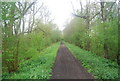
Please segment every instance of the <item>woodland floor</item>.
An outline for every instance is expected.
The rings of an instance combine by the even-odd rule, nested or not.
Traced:
[[[87,71],[77,59],[75,58],[64,44],[61,44],[59,49],[58,52],[55,63],[53,69],[52,73],[52,77],[50,78],[55,79],[94,79],[93,75],[87,72]]]

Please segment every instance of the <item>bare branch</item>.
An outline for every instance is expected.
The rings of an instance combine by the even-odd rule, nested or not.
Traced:
[[[35,15],[43,6],[43,2],[42,4],[37,10],[34,14]]]
[[[108,14],[110,14],[110,13],[112,9],[112,8],[116,2],[117,0],[114,2],[113,3],[110,8]]]
[[[21,16],[19,16],[13,20],[16,20],[23,17],[24,15],[28,10],[29,9],[31,8],[34,3],[35,5],[35,2],[33,2],[25,9],[24,9],[20,15]]]
[[[78,17],[86,19],[87,17],[86,16],[82,16],[72,13],[72,15]]]
[[[47,34],[44,30],[39,27],[39,28],[34,29],[33,31],[35,31],[39,29],[40,30],[45,34],[47,35]]]
[[[80,0],[81,12],[81,14],[83,10],[82,3]]]
[[[92,18],[91,16],[90,21],[96,17],[96,16],[100,14],[100,12],[96,13]]]
[[[73,5],[72,0],[71,2],[72,8],[74,13],[75,13],[75,9]]]

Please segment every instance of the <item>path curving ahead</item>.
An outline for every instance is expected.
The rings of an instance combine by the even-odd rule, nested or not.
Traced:
[[[60,48],[59,48],[55,63],[55,65],[54,65],[51,79],[93,79],[95,78],[91,75],[93,74],[88,73],[87,71],[81,64],[71,53],[64,44],[61,44]]]

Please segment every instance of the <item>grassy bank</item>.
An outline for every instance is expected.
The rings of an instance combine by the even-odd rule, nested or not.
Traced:
[[[3,79],[50,79],[51,74],[50,74],[52,70],[53,63],[54,63],[57,51],[59,47],[59,44],[61,43],[57,43],[55,44],[54,44],[45,49],[41,52],[40,53],[37,57],[32,58],[32,59],[21,63],[18,71],[14,73],[9,73],[11,74],[7,73],[4,73],[3,75]]]
[[[88,72],[92,73],[96,79],[117,79],[118,77],[118,68],[117,64],[107,59],[100,57],[95,54],[92,54],[91,52],[83,50],[76,46],[68,43],[66,41],[65,43],[66,45],[72,53],[78,60],[82,62],[82,64],[86,69],[87,67]]]

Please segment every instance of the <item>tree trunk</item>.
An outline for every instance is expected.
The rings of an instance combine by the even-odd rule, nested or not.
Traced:
[[[106,3],[101,0],[100,4],[101,6],[101,12],[102,22],[105,23],[106,21],[106,16],[105,18],[106,15],[105,4]],[[106,42],[107,42],[107,37],[105,37],[104,42],[104,58],[108,58],[108,46]],[[104,36],[107,36],[105,34],[106,26],[104,26]]]
[[[104,58],[108,58],[108,47],[106,43],[104,43]]]
[[[87,40],[86,50],[89,51],[90,51],[90,40]]]
[[[22,23],[23,21],[22,33],[24,33],[25,25],[25,21],[23,16]]]
[[[119,41],[120,35],[118,35],[118,54],[117,54],[117,63],[118,63],[118,65],[120,65],[120,47],[119,46],[120,46],[120,41]],[[119,6],[118,6],[118,32],[120,32],[120,1],[118,3]],[[120,67],[118,69],[120,69]],[[119,33],[118,33],[119,34]],[[119,73],[120,74],[120,73]]]
[[[13,59],[15,59],[14,66],[15,72],[18,68],[18,63],[19,65],[18,60],[18,56],[19,44],[19,40],[17,38],[16,50],[15,54],[15,58]]]
[[[87,2],[86,7],[86,25],[87,31],[86,31],[88,38],[88,40],[86,40],[86,50],[89,51],[90,49],[90,39],[89,35],[90,29],[90,17],[89,13],[90,13],[89,5],[87,5],[91,3]]]

